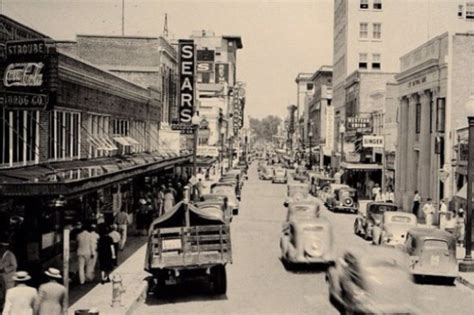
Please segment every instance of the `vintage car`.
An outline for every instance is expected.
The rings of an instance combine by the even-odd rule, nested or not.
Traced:
[[[307,171],[305,167],[303,166],[298,166],[295,171],[293,175],[293,179],[296,181],[304,182],[307,178]]]
[[[318,218],[320,214],[320,208],[318,204],[314,202],[310,201],[296,201],[289,204],[287,212],[286,221],[289,221],[295,218],[299,218],[310,219]]]
[[[211,188],[211,194],[222,195],[226,196],[227,197],[235,215],[237,215],[239,211],[239,201],[235,193],[235,189],[234,188],[230,186],[221,185],[217,185],[212,187]]]
[[[272,183],[281,183],[286,184],[287,182],[287,170],[281,167],[276,167],[278,168],[274,168],[272,180]]]
[[[224,197],[223,199],[211,199],[211,200],[195,202],[194,205],[200,210],[207,213],[216,213],[220,212],[223,213],[225,221],[228,223],[232,222],[233,214],[233,212],[231,208],[228,204],[228,200]]]
[[[380,202],[371,202],[367,204],[366,212],[364,213],[359,212],[359,213],[355,220],[354,225],[354,233],[363,237],[368,240],[372,239],[372,233],[374,225],[380,226],[382,222],[383,215],[385,212],[389,212],[398,211],[398,206],[392,203]]]
[[[312,188],[313,186],[314,194],[319,196],[322,193],[328,193],[330,184],[334,184],[335,183],[335,179],[328,176],[319,172],[310,172],[308,175]]]
[[[343,184],[329,184],[329,193],[326,199],[326,205],[329,210],[334,211],[341,211],[346,212],[357,213],[358,211],[359,205],[358,201],[357,190],[352,188],[347,185]]]
[[[319,201],[314,197],[309,194],[309,188],[307,184],[297,183],[298,182],[293,182],[287,185],[287,196],[283,204],[286,207],[290,204],[294,202],[306,202],[315,203],[319,205]]]
[[[405,241],[408,230],[416,226],[417,224],[417,218],[414,214],[406,212],[392,212],[391,211],[383,213],[382,221],[380,225],[374,225],[372,232],[372,243],[376,245],[380,245],[381,244],[391,246],[395,246],[406,243]]]
[[[221,177],[218,182],[211,185],[211,187],[216,186],[222,185],[223,186],[231,186],[234,188],[237,199],[240,200],[241,198],[241,185],[238,179],[229,177]]]
[[[211,194],[204,194],[200,196],[200,202],[218,202],[223,204],[227,202],[229,209],[232,210],[232,215],[238,215],[239,205],[239,201],[235,198],[230,198],[230,199],[224,194],[220,194],[215,193]]]
[[[282,235],[280,240],[281,258],[287,268],[290,268],[296,264],[316,264],[314,263],[325,264],[332,263],[335,258],[333,246],[333,234],[330,222],[324,218],[313,219],[309,218],[294,218],[288,221],[283,224]]]
[[[152,275],[150,279],[150,284],[157,282],[158,286],[148,286],[161,289],[166,285],[172,285],[189,280],[208,279],[215,293],[221,295],[226,293],[227,288],[226,265],[232,262],[232,255],[230,227],[224,218],[223,212],[216,208],[203,210],[189,203],[186,199],[175,205],[172,209],[153,221],[150,226],[145,259],[145,270]]]
[[[420,311],[417,309],[416,290],[406,264],[408,259],[401,251],[387,247],[372,247],[370,248],[355,248],[348,251],[341,257],[336,260],[335,265],[329,267],[326,278],[329,286],[329,297],[331,302],[344,310],[343,314],[416,314]]]
[[[404,248],[409,258],[409,270],[415,277],[418,280],[424,276],[445,277],[448,282],[453,283],[458,275],[458,264],[456,258],[456,240],[455,236],[448,232],[435,228],[417,227],[409,230],[407,236]]]
[[[261,171],[258,173],[259,177],[259,179],[264,180],[272,180],[273,176],[273,169],[271,166],[267,165],[265,166],[263,166]]]

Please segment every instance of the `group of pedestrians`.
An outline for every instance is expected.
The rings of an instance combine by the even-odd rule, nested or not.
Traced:
[[[49,281],[41,285],[38,290],[28,285],[32,277],[25,271],[18,271],[14,273],[11,279],[15,285],[7,290],[2,315],[62,315],[67,313],[67,297],[65,287],[60,283],[62,279],[61,273],[58,269],[50,268],[44,272]]]

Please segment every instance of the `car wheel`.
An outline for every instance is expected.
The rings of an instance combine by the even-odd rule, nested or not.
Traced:
[[[226,293],[227,289],[227,283],[226,270],[224,265],[219,265],[211,269],[211,275],[214,292],[216,294],[221,295]]]

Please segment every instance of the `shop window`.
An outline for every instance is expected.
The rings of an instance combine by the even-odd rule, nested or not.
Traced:
[[[416,115],[415,124],[416,124],[415,128],[416,134],[418,134],[420,133],[421,125],[421,103],[417,103],[416,106]]]
[[[48,155],[49,159],[58,160],[65,159],[78,158],[80,150],[79,148],[80,144],[79,140],[80,136],[80,113],[74,112],[52,111],[50,112],[49,139],[49,150]]]
[[[445,131],[445,98],[438,98],[437,100],[437,104],[436,127],[436,131],[440,133],[444,133]]]
[[[369,7],[369,1],[367,0],[360,0],[360,9],[368,9]]]
[[[368,38],[368,23],[360,23],[359,33],[359,37],[362,39],[364,39]]]
[[[465,15],[466,19],[474,19],[474,2],[468,2],[470,3],[466,3],[466,10]]]
[[[376,39],[381,39],[381,23],[373,23],[373,38]]]
[[[314,85],[312,83],[308,83],[306,86],[306,89],[309,91],[313,89]]]
[[[367,54],[365,53],[360,53],[359,56],[359,69],[367,69],[368,66],[367,61]]]
[[[381,10],[382,8],[382,0],[374,0],[373,5],[373,9],[376,10]]]
[[[372,69],[375,70],[380,70],[381,68],[381,55],[379,54],[372,54]]]

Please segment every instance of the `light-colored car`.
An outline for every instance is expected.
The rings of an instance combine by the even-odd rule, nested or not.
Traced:
[[[337,259],[334,266],[329,267],[327,274],[327,279],[329,287],[329,294],[331,302],[344,309],[344,314],[417,314],[416,304],[416,293],[412,279],[406,265],[407,261],[406,256],[399,250],[387,247],[372,247],[370,248],[354,248],[347,252],[341,257]]]
[[[418,280],[424,276],[445,277],[447,281],[453,284],[458,275],[458,264],[456,258],[456,239],[454,235],[448,232],[435,228],[417,227],[409,230],[407,236],[404,248],[409,258],[409,270]]]
[[[380,225],[374,225],[372,232],[372,240],[373,244],[377,245],[384,244],[382,245],[395,246],[400,245],[405,243],[406,238],[408,230],[416,226],[417,224],[417,218],[414,214],[405,212],[385,212],[383,214],[382,221]]]
[[[325,203],[328,209],[332,211],[341,211],[346,212],[357,213],[358,211],[359,205],[358,201],[357,190],[348,186],[344,184],[329,184],[329,191],[326,197]]]
[[[263,166],[261,170],[258,174],[259,174],[259,179],[264,180],[272,180],[273,176],[273,168],[270,166],[266,165],[264,166]]]
[[[237,215],[239,211],[239,201],[235,193],[235,189],[233,187],[229,186],[215,186],[211,188],[211,194],[222,195],[226,196],[228,198],[229,206],[232,208],[234,215]]]
[[[218,202],[224,204],[225,197],[226,199],[227,197],[228,207],[232,213],[232,215],[238,215],[239,205],[238,200],[233,198],[229,199],[226,194],[221,194],[215,193],[217,194],[205,194],[201,195],[200,200],[200,202]]]
[[[281,183],[286,184],[287,182],[287,173],[286,169],[282,168],[274,168],[272,183]]]
[[[318,218],[320,214],[319,204],[311,201],[305,200],[307,201],[301,201],[297,202],[297,201],[290,203],[288,206],[286,221],[290,221],[295,218],[310,219]]]
[[[363,236],[363,237],[368,240],[372,239],[372,234],[374,226],[380,226],[382,222],[383,214],[386,212],[391,212],[398,211],[398,207],[396,204],[383,202],[371,202],[367,204],[365,213],[359,212],[355,220],[354,225],[354,234]]]
[[[280,241],[281,257],[287,268],[291,268],[295,264],[314,264],[318,263],[323,264],[332,263],[335,258],[333,247],[333,237],[331,224],[326,218],[300,218],[291,219],[283,224],[282,235]]]

